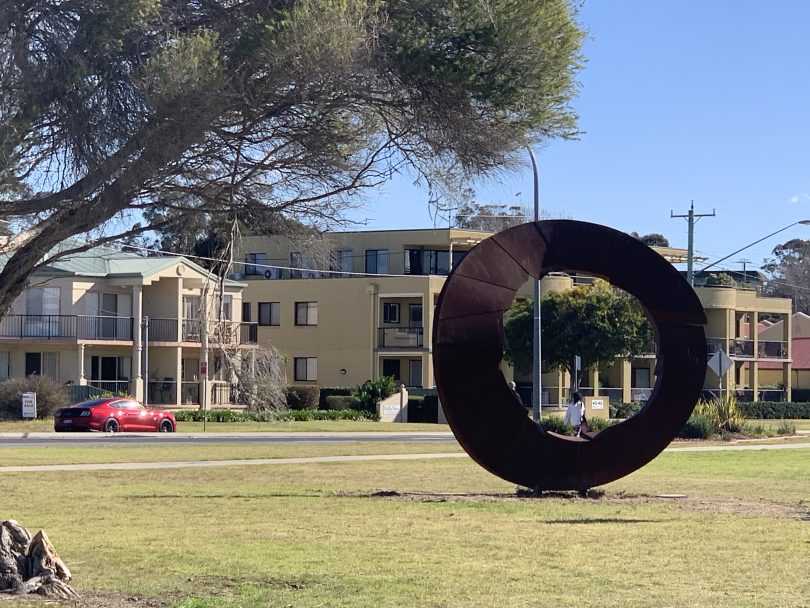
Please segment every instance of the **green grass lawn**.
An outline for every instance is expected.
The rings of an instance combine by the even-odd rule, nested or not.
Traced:
[[[497,479],[467,459],[338,463],[146,471],[0,474],[0,519],[13,518],[30,529],[45,529],[74,573],[75,587],[86,595],[98,591],[150,598],[184,608],[333,607],[384,607],[663,606],[750,607],[807,606],[810,595],[810,528],[810,449],[747,452],[666,453],[635,474],[602,488],[604,495],[589,500],[569,495],[518,499],[513,485]],[[408,447],[361,443],[311,446],[325,454],[371,449],[381,453]],[[280,455],[302,455],[303,445],[270,446]],[[257,446],[228,446],[232,458],[254,454]],[[160,457],[171,461],[191,457],[178,446]],[[44,450],[28,448],[14,450],[35,461]],[[79,448],[46,448],[55,454]],[[665,494],[684,494],[686,498],[660,498]]]

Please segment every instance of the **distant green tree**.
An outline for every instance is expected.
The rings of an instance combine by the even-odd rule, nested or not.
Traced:
[[[793,312],[799,312],[810,313],[810,292],[807,288],[810,283],[810,240],[794,239],[777,246],[773,250],[773,257],[765,260],[761,268],[769,276],[764,290],[769,296],[791,298],[793,302]]]
[[[613,362],[617,356],[633,356],[643,353],[653,341],[652,328],[642,308],[635,298],[603,281],[598,281],[590,286],[579,286],[569,290],[547,294],[541,301],[542,357],[545,371],[556,369],[571,371],[574,355],[580,355],[583,369]],[[533,327],[532,300],[526,300],[515,303],[505,324],[505,359],[520,371],[530,372],[532,361]]]
[[[737,284],[733,277],[726,273],[719,272],[717,273],[709,273],[705,280],[705,286],[718,286],[733,287]]]
[[[644,244],[648,246],[669,247],[670,245],[668,239],[659,233],[652,233],[641,236],[636,232],[631,232],[630,235],[641,241]]]

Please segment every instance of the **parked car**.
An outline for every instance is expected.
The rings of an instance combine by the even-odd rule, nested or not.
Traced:
[[[55,411],[54,424],[55,431],[93,431],[116,432],[122,431],[147,432],[175,432],[177,427],[174,415],[169,411],[145,408],[141,403],[129,398],[114,397],[86,401]]]

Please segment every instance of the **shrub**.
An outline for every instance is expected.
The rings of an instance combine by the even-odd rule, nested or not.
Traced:
[[[767,427],[760,423],[754,424],[747,422],[744,427],[743,431],[746,435],[759,438],[772,437],[776,435],[776,432],[771,427]]]
[[[287,388],[287,405],[289,409],[296,410],[313,410],[317,409],[319,401],[319,387],[307,385],[294,385]]]
[[[726,431],[732,433],[738,433],[743,431],[745,424],[745,417],[739,408],[736,397],[733,393],[727,392],[723,396],[713,399],[699,401],[694,410],[694,414],[700,415],[710,419],[716,432]]]
[[[782,436],[791,436],[796,434],[796,425],[792,422],[784,420],[779,423],[776,430],[776,434]]]
[[[610,413],[610,417],[613,419],[617,418],[622,419],[627,419],[637,414],[642,408],[643,404],[634,402],[635,403],[612,403],[609,405]]]
[[[678,434],[678,437],[690,439],[707,439],[711,437],[715,434],[717,428],[712,417],[705,414],[693,413],[687,422]]]
[[[327,405],[327,399],[331,396],[352,396],[354,392],[354,387],[320,387],[320,392],[318,409],[325,410],[330,409]]]
[[[355,397],[350,395],[347,396],[343,395],[328,395],[325,400],[325,404],[319,408],[320,410],[341,411],[355,409],[358,403]]]
[[[556,416],[546,416],[541,419],[540,424],[543,429],[547,432],[552,432],[564,435],[570,435],[572,432],[572,426],[564,423],[562,417]]]
[[[22,393],[33,392],[37,394],[37,419],[51,418],[57,409],[69,406],[70,402],[68,394],[63,385],[45,376],[39,375],[32,375],[25,378],[16,378],[10,379],[0,384],[0,418],[21,419],[21,403]]]
[[[374,380],[367,380],[354,391],[359,404],[358,408],[365,411],[376,413],[377,407],[377,403],[395,393],[397,389],[395,378],[388,376],[384,376]]]

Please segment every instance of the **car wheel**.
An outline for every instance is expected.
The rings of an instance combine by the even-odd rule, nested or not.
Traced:
[[[174,430],[174,426],[170,420],[164,419],[161,423],[159,427],[159,432],[173,432]]]
[[[107,420],[104,424],[103,428],[105,432],[114,433],[120,431],[120,426],[117,420],[113,418]]]

